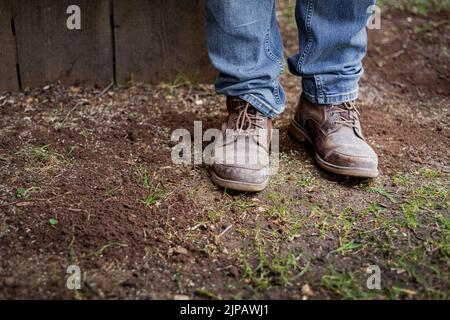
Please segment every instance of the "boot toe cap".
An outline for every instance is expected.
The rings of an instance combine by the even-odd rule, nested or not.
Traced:
[[[267,168],[252,168],[238,167],[230,165],[218,164],[214,164],[211,168],[214,174],[221,179],[225,180],[239,183],[254,184],[262,184],[266,182],[268,178],[267,172]]]

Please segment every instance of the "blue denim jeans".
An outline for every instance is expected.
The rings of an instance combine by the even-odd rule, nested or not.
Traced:
[[[250,103],[267,116],[274,118],[284,110],[285,94],[277,78],[284,72],[283,45],[276,18],[275,0],[205,0],[207,37],[208,52],[213,65],[220,72],[215,86],[217,93],[233,96],[237,96]],[[297,0],[296,11],[296,18],[299,34],[300,51],[288,59],[288,65],[290,72],[302,78],[303,93],[310,102],[320,104],[335,104],[355,100],[358,94],[358,82],[363,73],[362,60],[366,52],[367,45],[366,24],[370,14],[369,7],[375,4],[375,0]]]

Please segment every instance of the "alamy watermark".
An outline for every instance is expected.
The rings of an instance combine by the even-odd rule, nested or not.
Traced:
[[[66,21],[66,25],[69,30],[81,30],[81,8],[77,5],[73,4],[68,6],[66,12],[69,16]],[[367,22],[367,28],[372,30],[376,29],[377,30],[381,29],[381,8],[376,5],[372,5],[367,8],[366,13],[370,15],[370,16]]]
[[[252,165],[261,164],[265,167],[267,175],[273,175],[278,172],[279,164],[279,129],[270,130],[264,129],[247,130],[244,132],[229,129],[224,131],[213,128],[207,130],[203,133],[203,126],[201,121],[194,121],[193,138],[190,131],[186,129],[178,129],[174,130],[171,136],[171,141],[176,145],[172,148],[171,157],[174,164],[193,164],[197,165],[201,164]],[[203,149],[203,143],[210,143]]]
[[[375,5],[370,5],[366,11],[370,16],[367,22],[367,28],[371,30],[380,30],[381,28],[381,9],[379,6]]]
[[[76,265],[70,265],[69,267],[68,265],[66,272],[71,275],[67,278],[66,285],[67,289],[72,290],[79,290],[81,289],[81,285],[82,275],[80,267]]]
[[[370,290],[381,290],[381,270],[379,266],[375,265],[371,265],[366,269],[366,273],[372,274],[368,277],[368,278],[366,282],[366,287]]]
[[[69,30],[81,30],[81,8],[77,5],[71,5],[67,8],[66,13],[70,15],[69,16],[66,21],[66,25]]]

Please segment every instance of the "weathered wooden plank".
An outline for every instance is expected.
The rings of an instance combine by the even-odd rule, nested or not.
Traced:
[[[169,81],[181,75],[189,79],[204,82],[211,82],[215,73],[210,65],[205,45],[204,26],[204,9],[202,0],[114,0],[114,14],[117,81],[122,84],[132,80],[142,82],[156,83],[162,81]]]
[[[0,0],[0,91],[12,91],[20,89],[17,75],[16,46],[12,24],[12,17],[13,13],[12,9],[12,0]]]
[[[18,57],[22,87],[34,87],[53,82],[60,81],[65,84],[73,84],[77,85],[90,84],[104,85],[111,82],[113,78],[113,61],[112,38],[110,20],[110,0],[79,0],[75,1],[67,0],[41,0],[37,1],[21,0],[16,0],[15,15],[16,35],[18,50]],[[81,30],[68,30],[66,22],[68,17],[67,8],[74,3],[81,8]]]

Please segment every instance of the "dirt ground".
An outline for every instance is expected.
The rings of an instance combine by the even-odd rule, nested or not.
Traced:
[[[219,126],[225,114],[224,98],[215,96],[212,85],[189,83],[181,77],[173,83],[154,86],[131,83],[125,87],[114,87],[105,92],[100,88],[66,87],[56,84],[20,93],[0,93],[0,298],[99,299],[103,298],[174,299],[247,299],[251,298],[286,299],[449,299],[449,271],[450,86],[450,51],[449,12],[430,13],[426,16],[383,6],[382,29],[370,31],[370,44],[359,104],[365,136],[380,156],[381,177],[373,180],[343,178],[328,174],[315,166],[309,147],[297,143],[287,135],[287,126],[301,91],[299,79],[287,73],[281,78],[288,95],[287,111],[275,122],[281,133],[281,160],[279,174],[273,178],[267,190],[256,195],[224,191],[211,183],[207,166],[181,166],[172,164],[170,135],[175,128],[192,130],[194,120],[202,120],[205,129]],[[279,14],[287,54],[293,54],[297,48],[296,32],[288,5],[281,4]],[[66,286],[68,265],[80,266],[83,276],[81,290],[71,291]],[[381,291],[366,288],[367,267],[377,265],[381,272]]]

